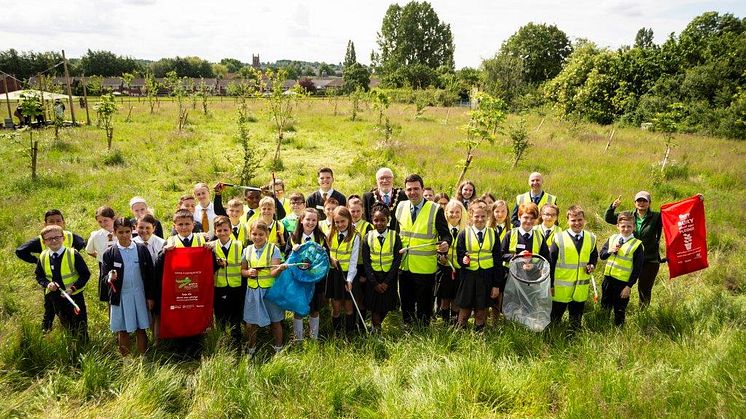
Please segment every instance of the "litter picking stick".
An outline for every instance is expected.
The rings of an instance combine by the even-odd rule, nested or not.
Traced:
[[[305,268],[309,266],[310,266],[310,264],[306,262],[302,262],[298,263],[291,263],[285,264],[289,267],[294,266]],[[253,269],[259,270],[266,269],[277,268],[283,265],[279,264],[277,265],[271,265],[264,267],[253,267]]]
[[[113,282],[114,281],[113,276],[115,272],[114,270],[109,271],[109,272],[107,276],[107,282],[109,286],[113,293],[115,293],[117,292]]]
[[[594,304],[598,304],[598,294],[597,285],[595,279],[595,278],[592,274],[591,276],[591,281],[593,289],[594,297],[593,295]]]
[[[359,317],[360,318],[366,332],[366,334],[368,333],[368,329],[364,319],[362,315],[357,302],[351,290],[347,290],[350,295],[356,311]]]
[[[79,307],[71,297],[71,296],[62,289],[60,288],[59,290],[64,297],[73,305],[75,315],[79,315],[80,311]]]
[[[221,183],[225,186],[230,187],[240,188],[248,190],[258,191],[262,192],[261,188],[248,186],[232,184],[228,183]]]

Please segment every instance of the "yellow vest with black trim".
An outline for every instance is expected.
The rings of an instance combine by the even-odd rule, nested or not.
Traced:
[[[331,237],[330,250],[330,256],[338,261],[342,271],[346,272],[348,271],[355,238],[358,232],[354,232],[354,236],[348,241],[343,241],[340,243],[338,239],[338,233]]]
[[[389,272],[393,263],[394,257],[395,235],[396,233],[392,230],[388,228],[382,245],[378,239],[379,233],[375,230],[369,231],[366,237],[367,243],[370,250],[371,266],[372,269],[377,272]]]
[[[464,268],[468,270],[475,271],[479,269],[488,269],[494,267],[494,261],[492,253],[494,245],[496,244],[496,234],[494,229],[490,228],[485,228],[483,240],[482,244],[479,243],[475,229],[471,227],[466,229],[465,234],[465,246],[470,258],[470,264]]]
[[[71,248],[65,248],[63,255],[61,256],[60,271],[61,278],[65,289],[69,289],[79,278],[79,275],[75,268],[75,251]],[[41,252],[39,257],[44,271],[45,277],[49,282],[53,282],[51,263],[51,253],[53,253],[49,248]],[[72,292],[68,293],[74,295],[82,292],[85,286]],[[45,289],[45,293],[50,293],[49,288]]]
[[[218,259],[226,260],[226,267],[219,267],[214,274],[214,287],[230,287],[235,288],[241,286],[241,259],[243,248],[243,243],[236,239],[232,239],[228,251],[228,256],[223,251],[222,245],[219,240],[214,241],[215,245],[214,252]]]
[[[417,216],[416,221],[412,223],[411,215],[412,201],[399,202],[395,215],[399,223],[401,240],[403,248],[422,246],[408,250],[403,256],[401,264],[401,270],[419,274],[431,274],[436,272],[437,266],[436,248],[438,235],[435,226],[435,222],[438,206],[432,202],[425,200]]]
[[[540,234],[544,239],[546,243],[547,247],[551,247],[554,242],[555,237],[560,234],[563,230],[557,225],[555,225],[550,229],[550,233],[548,237],[544,237],[544,228],[541,223],[533,228],[534,232]]]
[[[267,241],[270,243],[277,244],[279,243],[278,236],[284,236],[284,226],[281,222],[274,220],[269,227],[269,231]]]
[[[200,233],[192,233],[192,242],[190,247],[200,247],[204,246],[205,242],[204,236]],[[178,235],[173,235],[166,240],[166,244],[170,244],[177,248],[182,248],[185,246],[181,240]]]
[[[548,204],[556,204],[556,196],[549,194],[544,191],[544,192],[537,205],[540,210],[543,205]],[[533,202],[531,198],[530,191],[523,194],[516,196],[516,205],[519,206],[523,203],[528,203]]]
[[[588,298],[591,275],[586,270],[592,252],[596,245],[596,235],[587,231],[583,231],[583,242],[579,254],[575,246],[575,240],[570,234],[570,230],[566,230],[555,237],[555,243],[558,249],[558,255],[554,273],[554,294],[553,301],[567,303],[571,301],[580,302],[585,302]]]
[[[624,242],[617,253],[612,255],[607,259],[603,275],[612,277],[623,282],[628,282],[632,273],[633,267],[633,256],[638,247],[642,246],[642,242],[638,239],[633,237]],[[610,236],[609,243],[610,247],[618,242],[622,236],[618,234]]]
[[[65,248],[72,249],[73,247],[73,239],[74,241],[73,233],[67,230],[63,231],[63,244],[62,244]],[[38,236],[40,242],[42,251],[47,250],[48,248],[45,244],[43,239],[41,235]]]
[[[257,270],[258,273],[256,278],[248,278],[247,283],[247,287],[252,289],[261,288],[268,288],[272,287],[275,278],[271,274],[272,255],[274,254],[276,246],[272,243],[266,243],[261,256],[257,256],[257,252],[255,247],[253,244],[246,248],[247,260],[249,268],[266,268]]]
[[[507,251],[503,250],[503,253],[510,253],[514,255],[517,254],[518,236],[521,234],[517,226],[511,229],[511,234]],[[541,249],[541,245],[544,243],[544,239],[542,235],[536,233],[534,230],[532,233],[532,244],[531,249],[523,249],[529,251],[533,254],[539,254]],[[504,260],[503,264],[505,267],[509,267],[509,262]]]

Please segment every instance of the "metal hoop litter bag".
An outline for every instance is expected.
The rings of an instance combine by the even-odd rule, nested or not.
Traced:
[[[539,255],[530,255],[517,255],[512,258],[509,264],[509,272],[503,298],[503,312],[506,318],[519,323],[533,331],[540,332],[549,324],[552,305],[552,298],[550,288],[550,265],[548,261]]]

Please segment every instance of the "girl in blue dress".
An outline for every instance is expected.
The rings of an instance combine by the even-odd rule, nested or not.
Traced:
[[[150,328],[149,307],[153,306],[154,302],[150,293],[153,276],[153,263],[149,250],[144,245],[132,242],[132,227],[129,220],[121,217],[114,220],[114,232],[117,238],[117,244],[108,248],[104,253],[102,263],[103,276],[110,278],[107,283],[110,306],[110,329],[117,334],[118,346],[123,357],[130,353],[130,333],[135,333],[137,349],[140,354],[145,352],[147,345],[147,338],[146,329]]]

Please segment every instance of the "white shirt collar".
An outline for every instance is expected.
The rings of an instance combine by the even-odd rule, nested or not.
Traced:
[[[625,243],[627,242],[635,236],[631,234],[631,235],[624,237],[626,236],[621,236]]]
[[[311,238],[312,242],[314,239],[313,231],[311,234],[306,234],[304,231],[302,234],[302,241],[306,242],[305,241],[306,238]]]
[[[569,234],[573,237],[580,236],[578,237],[583,238],[583,231],[579,232],[581,233],[575,233],[572,229],[568,230]]]
[[[66,247],[63,245],[56,251],[50,253],[52,253],[58,255],[56,256],[61,256],[64,251],[65,251]]]
[[[520,227],[519,225],[518,230],[521,235],[527,234],[532,235],[533,231],[534,230],[527,231],[523,230],[521,226]]]
[[[230,247],[232,243],[232,239],[230,237],[228,241],[226,244],[222,244],[218,238],[216,243],[222,247],[230,248]]]
[[[387,228],[382,232],[379,233],[376,229],[377,236],[378,234],[378,237],[384,237],[386,236],[388,232],[388,228]]]
[[[183,236],[177,234],[177,237],[181,240],[192,240],[193,236],[193,233],[192,233],[188,235],[190,236],[185,237],[181,237]]]
[[[129,245],[125,247],[126,246],[122,246],[118,241],[116,245],[120,250],[123,249],[130,249],[130,250],[136,247],[135,241],[131,240]]]
[[[323,198],[323,194],[326,193],[327,195],[327,199],[333,195],[331,194],[335,191],[334,190],[333,188],[330,188],[327,192],[324,192],[320,187],[319,192],[320,194]]]
[[[472,226],[473,232],[474,230],[475,235],[479,233],[480,232],[484,235],[486,228],[486,227],[482,229],[477,229],[476,227]]]

